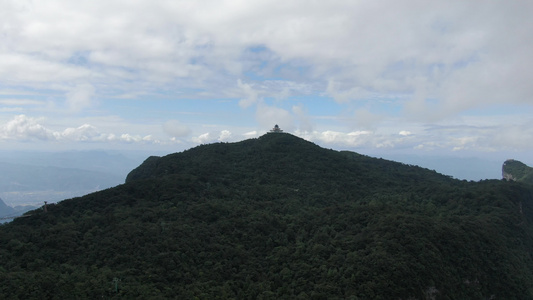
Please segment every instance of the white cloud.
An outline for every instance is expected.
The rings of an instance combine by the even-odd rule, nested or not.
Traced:
[[[249,2],[219,1],[195,2],[177,1],[170,3],[141,1],[129,3],[126,8],[121,1],[82,1],[74,5],[68,1],[26,2],[22,5],[9,1],[4,5],[2,34],[5,45],[0,51],[0,78],[14,80],[18,83],[86,79],[95,85],[105,82],[122,83],[103,78],[121,69],[137,80],[149,79],[156,82],[168,82],[178,78],[190,78],[189,82],[214,82],[224,74],[241,77],[244,72],[251,71],[266,75],[280,65],[288,80],[320,81],[326,85],[324,91],[340,102],[366,97],[369,92],[389,92],[412,90],[408,78],[426,77],[429,85],[439,88],[444,107],[462,109],[466,102],[454,100],[462,88],[470,86],[465,95],[478,90],[466,103],[473,105],[483,104],[481,97],[493,95],[494,101],[510,101],[502,95],[480,92],[491,88],[496,83],[511,87],[507,89],[517,96],[531,93],[529,82],[533,75],[529,53],[533,42],[530,33],[533,23],[526,12],[532,8],[530,3],[492,3],[481,6],[468,2],[433,2],[429,5],[414,1],[400,3],[389,1],[372,3],[352,1],[318,2],[311,4],[304,1],[257,1]],[[244,59],[242,55],[258,44],[266,50],[254,52]],[[255,101],[253,92],[242,99],[242,105],[246,106]],[[229,88],[229,86],[202,86],[209,89]],[[306,72],[294,72],[300,67],[309,68]],[[240,82],[241,87],[246,89],[252,84]],[[286,90],[282,89],[281,94],[286,96]],[[478,76],[486,71],[488,76]]]
[[[387,127],[381,127],[375,131],[363,130],[348,132],[328,130],[320,131],[296,131],[295,134],[306,139],[328,147],[351,149],[355,151],[372,151],[373,149],[386,148],[392,151],[396,150],[400,151],[405,150],[433,151],[442,153],[461,152],[470,152],[474,151],[488,153],[500,151],[527,151],[533,142],[533,119],[525,116],[521,118],[515,116],[498,120],[501,126],[493,126],[489,117],[480,117],[468,120],[465,124],[456,125],[456,122],[449,124],[432,125],[426,124],[415,127],[416,135],[410,130],[395,131],[400,127],[407,124],[384,123]],[[475,127],[469,124],[477,124]]]
[[[211,132],[205,133],[191,139],[194,143],[201,144],[206,144],[216,142],[226,142],[235,141],[235,137],[234,136],[230,131],[226,130],[221,130],[223,131],[215,132]]]
[[[358,99],[363,99],[370,96],[371,94],[363,88],[359,86],[352,87],[348,87],[344,89],[341,89],[340,84],[336,81],[329,79],[326,90],[327,94],[339,103],[345,103]],[[355,83],[350,83],[351,86]]]
[[[52,131],[39,124],[40,119],[29,118],[24,115],[18,115],[10,121],[0,127],[0,138],[6,140],[30,140],[34,139],[39,140],[46,140],[53,139],[54,135]]]
[[[223,130],[222,132],[221,130],[219,137],[218,136],[218,141],[228,141],[232,138],[232,134],[231,132],[227,130]]]
[[[298,129],[302,131],[313,131],[313,125],[311,120],[305,108],[302,104],[298,104],[300,105],[295,105],[292,107],[292,111],[296,118],[298,122]]]
[[[66,104],[70,111],[74,112],[78,112],[84,109],[89,107],[93,104],[92,98],[95,93],[95,88],[90,84],[86,83],[84,84],[80,84],[76,85],[73,89],[68,92],[66,96]]]
[[[258,92],[249,84],[244,83],[239,79],[237,82],[239,88],[241,89],[244,96],[239,102],[239,106],[243,107],[241,108],[246,108],[256,103],[258,99]]]
[[[138,142],[142,141],[143,138],[139,135],[133,135],[126,133],[120,136],[119,140],[127,142]]]
[[[165,122],[163,126],[164,131],[170,136],[175,138],[184,137],[188,135],[192,132],[190,128],[187,125],[183,124],[177,120],[170,120],[166,122]]]
[[[55,83],[64,81],[75,80],[88,77],[90,75],[90,71],[80,67],[62,64],[60,61],[55,61],[45,57],[41,57],[23,53],[4,53],[0,48],[0,80],[16,84],[42,86],[43,83],[51,82]]]
[[[346,1],[308,3],[300,1],[291,2],[269,1],[242,2],[226,1],[154,3],[141,1],[127,4],[127,10],[120,1],[93,1],[73,4],[67,1],[49,1],[20,5],[5,5],[3,34],[6,45],[2,50],[4,57],[3,74],[20,80],[41,81],[91,78],[95,75],[108,76],[111,70],[124,68],[131,76],[165,82],[175,77],[213,80],[224,73],[240,75],[249,68],[260,73],[272,68],[269,64],[310,67],[309,72],[297,74],[298,78],[319,79],[328,85],[327,90],[340,102],[362,97],[369,91],[383,91],[411,89],[402,75],[420,76],[437,79],[427,71],[438,65],[444,77],[452,79],[462,72],[456,67],[480,56],[479,67],[501,65],[522,70],[504,83],[527,82],[519,79],[532,75],[529,66],[507,64],[526,60],[532,42],[530,36],[531,20],[525,12],[531,8],[529,3],[493,3],[482,6],[466,2],[432,2],[431,6],[414,1],[399,3],[392,1],[373,3]],[[250,57],[251,61],[241,59],[244,52],[258,44],[268,50]],[[491,82],[476,76],[468,77],[486,87]],[[284,68],[284,74],[293,74],[291,68]],[[346,89],[339,89],[338,82],[342,82]],[[529,88],[519,83],[520,90]],[[454,89],[453,84],[445,90]],[[478,75],[480,70],[471,70]]]
[[[515,151],[519,150],[526,151],[530,150],[533,143],[533,120],[530,118],[525,118],[517,122],[509,122],[500,126],[483,127],[477,132],[471,132],[469,135],[477,137],[476,144],[468,145],[472,148],[480,148],[486,150],[495,151],[500,150]]]
[[[271,106],[264,103],[258,103],[256,113],[256,119],[262,128],[269,128],[277,124],[286,131],[291,131],[294,127],[294,119],[292,114],[288,111],[284,109],[275,106]]]
[[[373,113],[368,110],[363,108],[364,109],[359,109],[355,111],[354,121],[357,126],[357,127],[368,128],[373,128],[377,127],[377,124],[386,118],[384,116]]]
[[[309,132],[305,132],[297,131],[296,134],[297,135],[308,140],[318,142],[322,144],[330,146],[343,147],[352,147],[371,146],[375,137],[373,133],[369,131],[356,131],[348,133],[328,130],[320,132],[318,131]]]
[[[242,135],[246,138],[246,139],[258,137],[259,135],[257,131],[249,131],[251,132],[247,132]]]
[[[101,136],[97,129],[93,126],[88,124],[83,125],[76,128],[66,128],[63,132],[59,133],[54,133],[54,136],[58,139],[64,139],[76,141],[89,141],[95,138]]]
[[[200,144],[204,144],[212,142],[216,139],[213,138],[213,135],[210,133],[205,133],[203,134],[202,134],[197,137],[193,137],[192,140],[194,142]]]
[[[22,112],[23,110],[23,108],[21,107],[2,107],[4,108],[0,108],[0,112]]]
[[[2,105],[15,106],[32,106],[30,105],[36,106],[43,105],[42,101],[33,100],[31,99],[11,98],[6,98],[4,99],[0,99],[0,104]]]
[[[313,113],[334,105],[333,113],[324,113],[334,126],[347,116],[351,120],[343,123],[352,131],[367,129],[373,133],[355,138],[346,133],[321,137],[352,145],[386,146],[404,144],[455,149],[492,149],[500,147],[531,147],[530,132],[522,123],[511,125],[494,122],[508,132],[485,125],[465,133],[428,127],[414,135],[398,134],[398,130],[410,131],[413,123],[444,124],[462,114],[494,105],[531,107],[533,99],[532,20],[533,2],[527,1],[479,3],[466,1],[370,1],[284,1],[278,0],[238,1],[137,1],[125,3],[117,0],[101,1],[2,1],[0,13],[0,87],[1,112],[20,112],[28,115],[38,109],[40,114],[51,113],[53,107],[56,119],[61,113],[79,112],[115,115],[135,120],[132,111],[148,107],[123,110],[107,103],[119,99],[141,98],[147,102],[157,98],[194,100],[201,98],[231,98],[239,101],[239,108],[255,107],[257,125],[270,129],[276,122],[287,131],[299,130],[312,132],[321,127]],[[18,117],[2,125],[1,139],[53,140],[58,137],[74,139],[143,142],[159,140],[153,132],[124,133],[130,130],[123,127],[106,128],[101,132],[75,127],[85,121],[53,129],[36,119]],[[168,136],[178,138],[194,134],[198,140],[233,140],[240,136],[232,128],[233,136],[222,136],[218,133],[203,138],[183,124],[170,122],[162,127]],[[397,127],[392,130],[384,117],[390,115],[376,102],[385,98],[395,105]],[[12,94],[30,95],[24,102],[14,103]],[[194,121],[198,124],[212,122],[205,119]],[[86,112],[96,104],[99,111]],[[324,103],[324,96],[336,100]],[[471,124],[457,123],[462,129]],[[64,104],[68,109],[58,113]]]
[[[119,135],[112,133],[108,133],[100,132],[96,127],[89,124],[84,124],[78,127],[68,127],[61,131],[53,130],[42,124],[46,120],[43,118],[34,118],[23,115],[18,115],[11,120],[0,126],[0,140],[27,141],[33,141],[37,140],[44,141],[69,142],[116,142],[139,143],[160,143],[159,140],[150,135],[142,136],[138,134],[134,135],[128,133],[124,133]]]

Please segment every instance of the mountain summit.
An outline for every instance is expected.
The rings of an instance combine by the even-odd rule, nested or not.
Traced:
[[[531,186],[511,181],[490,180],[478,182],[459,181],[426,169],[344,151],[329,150],[287,133],[269,133],[258,138],[239,142],[202,145],[183,152],[160,157],[151,157],[128,175],[124,185],[47,206],[47,212],[36,210],[0,228],[0,295],[20,299],[108,298],[209,299],[533,299],[533,229],[533,191]]]
[[[142,179],[159,178],[170,174],[185,174],[198,176],[204,180],[229,180],[233,181],[252,180],[274,183],[285,183],[309,185],[315,181],[328,181],[328,185],[345,184],[353,185],[365,183],[387,187],[387,180],[402,185],[415,181],[450,181],[449,177],[425,169],[370,157],[347,151],[341,152],[322,148],[315,144],[288,133],[268,133],[256,139],[250,139],[235,143],[218,143],[199,146],[183,152],[168,155],[164,157],[149,157],[145,162],[128,174],[126,182],[130,182]],[[397,178],[403,176],[401,183]]]

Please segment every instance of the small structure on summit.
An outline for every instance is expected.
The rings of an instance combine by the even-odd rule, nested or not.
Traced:
[[[280,129],[280,127],[276,124],[273,129],[270,130],[270,133],[282,133],[283,131],[284,130]]]

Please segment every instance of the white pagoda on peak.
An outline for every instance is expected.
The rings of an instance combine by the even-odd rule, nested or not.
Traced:
[[[283,131],[284,130],[280,129],[280,127],[276,124],[273,129],[270,130],[270,133],[282,133]]]

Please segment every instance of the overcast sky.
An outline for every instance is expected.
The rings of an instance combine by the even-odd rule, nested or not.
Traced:
[[[3,149],[142,149],[175,152],[203,143],[240,140],[261,135],[277,124],[286,131],[332,149],[347,149],[364,153],[398,153],[490,156],[496,154],[519,159],[533,152],[533,1],[256,1],[95,1],[48,1],[0,0],[0,141]]]

